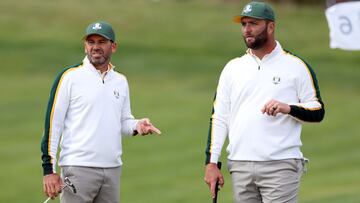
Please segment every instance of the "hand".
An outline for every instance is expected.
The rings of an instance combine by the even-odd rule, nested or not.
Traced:
[[[148,118],[142,118],[144,119],[140,119],[137,124],[136,127],[137,132],[141,135],[146,135],[155,133],[157,134],[161,134],[161,131],[154,126],[153,126]]]
[[[215,196],[215,190],[216,182],[219,181],[219,184],[222,188],[224,184],[224,179],[222,174],[215,163],[210,163],[206,165],[205,171],[205,175],[204,179],[206,183],[209,187],[211,194],[212,198],[216,197]]]
[[[280,102],[276,100],[269,100],[271,101],[267,102],[261,110],[263,114],[265,113],[270,116],[275,116],[279,113],[288,114],[290,111],[291,110],[290,105],[289,105],[285,103]]]
[[[55,173],[53,174],[45,175],[43,178],[43,189],[45,194],[52,199],[53,199],[58,196],[59,193],[61,193],[61,189],[62,181],[59,175]]]

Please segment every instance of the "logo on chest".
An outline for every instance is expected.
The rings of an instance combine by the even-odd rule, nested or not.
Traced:
[[[272,79],[273,84],[277,85],[280,84],[281,80],[282,79],[278,76],[274,76]]]
[[[118,99],[119,99],[120,95],[118,91],[114,90],[114,92],[113,93],[115,98]]]

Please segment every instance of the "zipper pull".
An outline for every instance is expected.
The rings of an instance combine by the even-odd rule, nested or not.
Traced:
[[[260,64],[258,67],[258,70],[260,70]]]

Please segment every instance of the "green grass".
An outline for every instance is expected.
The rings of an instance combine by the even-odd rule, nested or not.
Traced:
[[[156,0],[53,1],[19,1],[1,0],[0,5],[0,51],[2,66],[0,70],[0,133],[0,159],[2,163],[0,171],[0,202],[42,202],[45,198],[42,193],[42,173],[40,155],[40,144],[46,106],[51,84],[56,74],[63,68],[81,61],[84,55],[81,39],[86,25],[99,18],[114,24],[119,40],[119,48],[112,61],[121,72],[127,76],[130,86],[133,114],[137,117],[149,117],[164,133],[160,136],[124,138],[124,164],[121,183],[121,201],[127,203],[159,202],[163,203],[210,202],[210,195],[203,180],[204,164],[204,152],[212,101],[220,72],[226,62],[232,58],[242,55],[245,49],[239,27],[231,22],[231,18],[239,12],[243,4],[212,0],[170,0],[166,1]],[[302,137],[304,154],[311,159],[307,174],[303,176],[300,194],[300,203],[351,203],[360,202],[360,147],[359,106],[360,94],[360,77],[358,52],[350,52],[329,49],[328,29],[323,7],[301,7],[276,5],[277,21],[276,36],[285,48],[299,55],[312,65],[316,71],[326,109],[326,118],[320,125],[305,124]],[[219,202],[231,202],[231,183],[225,166],[224,170],[226,185],[220,193]],[[225,151],[221,159],[226,160]]]

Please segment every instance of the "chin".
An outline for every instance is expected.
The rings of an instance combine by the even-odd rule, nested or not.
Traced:
[[[257,49],[256,45],[253,43],[246,43],[246,46],[251,49]]]
[[[102,60],[91,60],[91,63],[95,65],[100,65],[104,63],[104,61]]]

